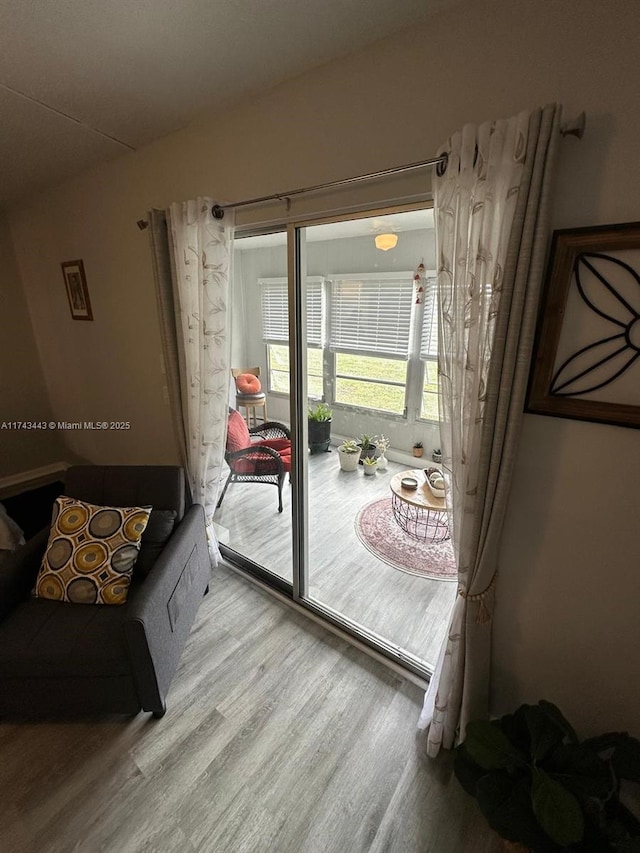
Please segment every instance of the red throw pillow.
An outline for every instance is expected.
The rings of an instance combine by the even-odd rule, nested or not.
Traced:
[[[245,421],[236,410],[229,412],[226,447],[228,452],[234,452],[249,447],[251,443],[250,435]]]
[[[238,393],[246,395],[251,395],[260,393],[261,389],[261,384],[259,378],[252,374],[247,373],[241,374],[236,378],[236,386]]]

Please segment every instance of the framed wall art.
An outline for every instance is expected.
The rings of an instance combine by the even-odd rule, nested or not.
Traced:
[[[76,320],[93,320],[92,312],[85,274],[82,260],[75,260],[61,263],[72,318]]]
[[[525,411],[532,413],[640,428],[640,222],[555,231],[552,248],[537,328]]]

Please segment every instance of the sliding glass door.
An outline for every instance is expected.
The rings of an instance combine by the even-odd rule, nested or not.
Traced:
[[[228,544],[242,562],[270,582],[274,580],[298,602],[345,628],[391,657],[425,675],[433,668],[455,595],[455,566],[448,541],[431,542],[429,526],[403,526],[392,487],[400,477],[414,473],[421,490],[432,450],[438,447],[436,366],[437,352],[433,211],[422,208],[289,226],[288,231],[236,240],[235,308],[242,318],[234,324],[235,363],[261,367],[269,420],[282,421],[292,431],[292,484],[285,487],[284,513],[276,513],[276,497],[264,486],[231,486],[217,520],[229,530]],[[419,461],[412,454],[414,444],[421,443],[426,455]],[[382,457],[380,462],[356,464],[354,457]],[[351,459],[338,447],[358,445]]]

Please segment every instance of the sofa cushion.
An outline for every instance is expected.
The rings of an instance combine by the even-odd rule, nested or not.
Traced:
[[[48,543],[33,592],[34,597],[83,604],[123,604],[126,600],[134,564],[139,552],[140,539],[147,525],[151,507],[108,507],[98,506],[61,495],[55,500]]]
[[[3,504],[0,502],[0,551],[12,551],[25,543],[23,532],[19,525],[9,516]]]
[[[70,677],[91,677],[126,674],[130,671],[123,625],[127,614],[127,607],[102,607],[98,605],[78,607],[70,603],[40,599],[32,599],[17,605],[0,625],[0,678],[22,678],[55,676],[59,678]]]
[[[153,509],[150,514],[148,524],[141,538],[139,555],[134,565],[133,574],[134,578],[146,577],[152,569],[174,531],[177,512],[170,510],[159,510]]]

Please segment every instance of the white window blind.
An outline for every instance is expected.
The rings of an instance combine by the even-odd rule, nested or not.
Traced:
[[[261,289],[262,341],[274,343],[286,343],[289,338],[288,315],[288,284],[286,278],[259,279]],[[307,322],[307,342],[309,346],[321,347],[323,342],[323,278],[315,276],[306,278]]]
[[[323,331],[323,319],[324,315],[323,304],[323,285],[324,279],[320,277],[307,277],[306,282],[307,335],[307,346],[322,347],[324,338]]]
[[[436,272],[427,272],[424,282],[423,308],[423,319],[420,348],[420,358],[424,360],[437,357],[438,353],[438,318]]]
[[[411,314],[413,295],[413,281],[411,272],[388,274],[373,274],[337,277],[331,280],[331,298],[329,344],[335,350],[372,353],[389,356],[408,358],[409,350]]]

